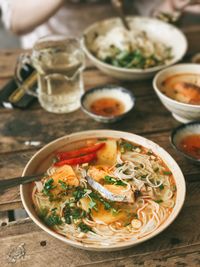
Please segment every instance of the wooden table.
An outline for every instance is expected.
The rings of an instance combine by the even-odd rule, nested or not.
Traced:
[[[179,124],[163,106],[154,93],[151,81],[120,82],[104,75],[89,63],[84,74],[86,89],[99,85],[109,83],[121,84],[131,90],[136,95],[136,106],[129,116],[120,122],[111,125],[107,125],[95,122],[80,110],[71,114],[59,115],[48,113],[40,108],[38,102],[26,111],[0,109],[0,178],[4,179],[21,175],[23,168],[32,155],[41,147],[50,141],[67,134],[84,130],[106,128],[132,132],[153,140],[166,149],[176,160],[184,173],[187,184],[187,195],[184,207],[175,222],[165,231],[153,239],[138,246],[122,251],[107,253],[92,252],[77,249],[69,246],[51,237],[39,228],[28,218],[17,221],[8,221],[7,211],[22,207],[18,188],[11,189],[0,196],[1,225],[0,230],[0,266],[22,266],[26,267],[53,266],[91,266],[107,267],[116,266],[120,267],[137,266],[200,266],[200,168],[187,161],[173,150],[169,141],[170,131]],[[21,51],[0,51],[0,87],[12,76],[16,58]],[[184,29],[189,41],[189,51],[184,61],[188,61],[195,52],[199,51],[200,35],[200,26],[191,26]],[[28,141],[39,141],[40,145],[36,147],[24,144]]]

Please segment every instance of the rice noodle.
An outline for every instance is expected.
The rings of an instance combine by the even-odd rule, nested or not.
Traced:
[[[88,166],[77,165],[73,167],[74,172],[79,181],[79,188],[84,189],[81,198],[76,201],[73,192],[73,187],[71,193],[59,191],[58,184],[55,190],[56,194],[55,200],[50,200],[49,196],[44,194],[45,183],[57,172],[58,168],[51,166],[47,171],[47,175],[40,181],[35,182],[32,193],[33,204],[38,213],[45,209],[48,212],[46,216],[50,216],[53,210],[61,219],[61,223],[51,227],[54,231],[72,240],[84,243],[90,245],[101,245],[108,246],[122,242],[129,242],[147,236],[157,229],[169,216],[175,204],[176,198],[176,193],[171,187],[175,184],[170,182],[173,178],[163,174],[166,167],[160,158],[151,153],[147,154],[147,149],[141,147],[131,151],[127,151],[123,154],[118,151],[115,164],[105,168],[108,175],[114,178],[117,182],[121,181],[120,193],[126,195],[130,194],[134,195],[134,201],[130,203],[123,203],[123,207],[121,203],[116,203],[103,198],[105,201],[95,206],[94,202],[98,200],[92,198],[91,195],[95,190],[90,187],[86,178]],[[86,217],[75,219],[70,214],[70,219],[74,223],[67,224],[65,218],[65,208],[71,202],[79,210],[85,210],[84,205],[90,205]],[[81,228],[79,226],[80,222],[93,230],[86,233],[81,232]],[[101,205],[102,212],[105,212],[104,216],[98,216],[98,210]],[[113,207],[109,211],[109,206],[104,206],[105,202]],[[117,185],[110,183],[111,187],[113,186],[117,191]],[[107,220],[111,217],[111,223],[106,222],[105,217]],[[93,210],[91,205],[94,205],[97,209]],[[118,214],[120,219],[116,220],[115,215],[117,219]],[[85,204],[82,199],[86,200]]]

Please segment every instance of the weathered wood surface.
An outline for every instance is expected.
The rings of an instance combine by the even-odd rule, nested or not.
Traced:
[[[21,151],[13,153],[8,153],[1,155],[0,160],[0,169],[1,167],[0,179],[4,179],[16,176],[20,176],[22,172],[25,165],[31,157],[39,148],[33,148],[28,151]],[[185,159],[174,150],[169,142],[169,136],[170,132],[168,130],[167,132],[152,134],[147,135],[143,134],[144,136],[149,138],[157,143],[166,149],[175,159],[181,167],[184,174],[186,178],[187,182],[199,181],[200,175],[199,166],[192,164]],[[19,188],[14,188],[7,190],[4,194],[0,195],[0,210],[14,209],[22,206],[21,204],[19,192]]]
[[[188,183],[186,201],[183,209],[178,217],[172,225],[161,234],[151,240],[140,245],[123,251],[105,253],[85,251],[73,248],[51,237],[41,230],[29,220],[24,220],[17,223],[11,223],[7,226],[2,227],[0,231],[0,258],[4,266],[10,266],[11,257],[18,246],[24,244],[25,253],[24,258],[16,259],[16,264],[12,264],[15,266],[82,266],[94,266],[97,264],[102,267],[113,266],[125,267],[134,266],[160,266],[199,266],[200,262],[200,235],[198,222],[200,221],[200,207],[199,203],[200,195],[200,182]]]
[[[35,225],[30,219],[19,222],[13,222],[9,223],[5,212],[1,214],[1,218],[9,225],[0,227],[0,266],[31,266],[35,267],[46,266],[85,266],[92,267],[98,265],[100,267],[115,266],[119,267],[142,266],[200,266],[200,230],[199,226],[200,216],[200,167],[189,162],[172,149],[169,140],[171,129],[179,125],[162,105],[154,93],[150,80],[137,82],[120,82],[103,74],[88,62],[84,75],[86,89],[108,83],[113,83],[125,86],[133,92],[136,97],[136,106],[129,116],[120,122],[110,125],[105,125],[94,121],[79,110],[71,114],[59,115],[48,113],[41,109],[37,101],[28,111],[0,109],[0,180],[20,175],[25,165],[33,154],[42,146],[54,139],[69,133],[92,129],[112,129],[132,132],[148,138],[156,142],[168,151],[177,161],[184,173],[187,183],[187,195],[184,207],[177,219],[170,227],[157,237],[136,247],[123,251],[108,253],[104,253],[84,251],[73,248],[49,236]],[[21,50],[5,51],[0,52],[0,88],[13,74],[16,60]],[[13,188],[0,195],[0,211],[5,211],[22,207],[18,188]],[[190,61],[192,54],[199,52],[200,26],[189,26],[184,29],[189,41],[189,52],[183,61]],[[40,141],[39,146],[35,147],[25,144],[26,141]]]

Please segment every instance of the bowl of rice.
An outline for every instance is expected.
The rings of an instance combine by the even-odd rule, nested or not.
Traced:
[[[151,77],[158,71],[181,60],[187,50],[187,41],[185,35],[178,29],[174,26],[153,18],[139,17],[133,16],[135,17],[128,17],[127,20],[131,29],[130,31],[126,30],[123,26],[119,18],[112,18],[98,22],[88,27],[84,32],[82,40],[83,49],[88,57],[96,67],[108,75],[121,80],[137,80]]]

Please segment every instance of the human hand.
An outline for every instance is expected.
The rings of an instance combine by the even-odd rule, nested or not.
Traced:
[[[170,23],[174,23],[179,20],[179,19],[185,12],[196,13],[200,13],[200,0],[165,0],[158,8],[152,11],[152,15],[160,19]]]

